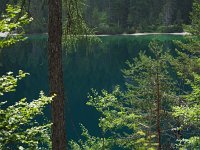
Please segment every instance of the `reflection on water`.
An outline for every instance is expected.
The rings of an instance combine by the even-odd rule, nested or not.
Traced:
[[[102,43],[97,44],[87,47],[83,44],[80,43],[76,51],[71,51],[67,53],[63,52],[64,73],[65,93],[68,100],[66,106],[71,109],[68,109],[66,118],[67,122],[68,138],[79,138],[80,132],[79,123],[84,124],[93,135],[100,134],[98,127],[98,120],[99,114],[92,108],[85,105],[87,98],[87,94],[90,90],[92,88],[99,90],[103,89],[110,90],[117,84],[123,86],[124,80],[121,71],[125,66],[124,62],[137,56],[139,51],[148,51],[148,45],[151,40],[155,39],[163,42],[164,48],[174,50],[175,47],[171,40],[184,38],[182,36],[172,35],[148,35],[144,36],[107,36],[101,37]],[[22,81],[21,81],[15,93],[6,94],[6,95],[0,99],[12,100],[8,102],[12,104],[17,100],[26,97],[30,100],[38,97],[39,91],[42,90],[48,93],[47,45],[47,35],[32,35],[25,41],[9,48],[3,49],[0,54],[0,75],[4,74],[9,71],[17,72],[20,69],[31,74],[32,75]],[[50,117],[50,113],[49,109],[45,111]]]

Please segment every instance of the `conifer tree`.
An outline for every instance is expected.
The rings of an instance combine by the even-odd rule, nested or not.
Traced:
[[[96,144],[100,144],[103,140],[106,148],[121,147],[125,149],[160,149],[164,147],[172,148],[170,144],[164,141],[171,142],[176,139],[173,132],[170,132],[171,128],[175,128],[176,120],[172,116],[172,105],[176,105],[178,98],[176,95],[176,90],[175,83],[172,76],[171,76],[173,69],[170,64],[171,57],[168,51],[163,49],[161,45],[153,41],[149,46],[151,51],[147,54],[142,51],[137,58],[127,62],[127,68],[123,70],[127,89],[123,93],[118,86],[110,93],[104,90],[99,94],[98,92],[93,90],[92,94],[89,95],[89,101],[87,104],[96,108],[102,115],[100,119],[99,125],[102,130],[104,136],[95,140]],[[72,142],[74,147],[77,143]],[[83,144],[83,140],[79,145],[79,146]]]
[[[165,130],[170,128],[173,119],[170,113],[172,110],[171,106],[176,104],[177,101],[175,84],[172,78],[171,73],[172,69],[170,65],[171,56],[167,50],[165,52],[162,47],[162,46],[155,42],[151,42],[149,46],[152,53],[151,57],[144,54],[140,53],[139,58],[135,59],[133,64],[128,62],[129,69],[124,70],[125,78],[128,82],[126,83],[128,90],[126,94],[126,98],[131,102],[135,111],[142,115],[144,120],[145,120],[144,124],[148,127],[148,133],[156,135],[158,146],[156,148],[160,150],[162,146],[164,140],[162,138],[168,139],[169,142],[171,139],[165,136]],[[171,119],[171,121],[165,121]]]
[[[196,0],[193,5],[193,10],[190,15],[191,21],[191,25],[187,26],[185,26],[185,31],[189,33],[189,34],[186,38],[186,42],[179,42],[181,41],[176,42],[180,47],[181,48],[177,50],[178,58],[176,59],[176,63],[175,65],[177,69],[179,76],[183,80],[183,84],[187,86],[191,90],[187,90],[188,92],[182,94],[182,102],[180,106],[176,107],[174,107],[174,116],[180,118],[181,120],[181,126],[179,126],[180,130],[182,131],[187,130],[187,132],[190,132],[190,137],[183,135],[183,140],[181,141],[179,146],[183,148],[190,149],[196,149],[200,148],[200,130],[199,125],[200,127],[200,121],[199,117],[200,113],[200,72],[199,67],[200,69],[200,19],[199,21],[200,15],[200,1]],[[195,131],[194,133],[192,132]]]

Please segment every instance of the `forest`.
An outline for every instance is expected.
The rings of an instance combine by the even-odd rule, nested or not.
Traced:
[[[200,0],[194,0],[80,0],[1,0],[0,5],[0,150],[200,150],[200,145],[200,9]]]
[[[192,9],[192,0],[141,0],[139,1],[133,0],[79,0],[81,5],[83,17],[89,27],[93,28],[97,34],[117,34],[126,33],[149,32],[183,32],[182,24],[190,24],[189,13]],[[32,33],[47,33],[48,13],[48,0],[36,0],[32,1],[28,0],[23,2],[23,4],[30,16],[34,18],[27,29],[27,32]],[[17,0],[3,0],[0,9],[0,13],[4,11],[6,7],[7,2],[10,1],[14,4],[17,3]],[[63,6],[63,15],[65,16],[68,8]]]

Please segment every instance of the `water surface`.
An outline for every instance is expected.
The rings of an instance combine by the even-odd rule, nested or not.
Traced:
[[[94,108],[84,105],[87,101],[87,95],[91,88],[97,89],[98,91],[102,89],[112,90],[115,85],[119,85],[124,86],[124,80],[121,71],[125,66],[125,61],[130,60],[138,55],[139,51],[148,51],[148,45],[151,40],[157,40],[162,41],[165,49],[169,48],[174,52],[175,46],[171,40],[180,40],[184,37],[180,35],[145,35],[139,36],[120,35],[116,36],[104,36],[100,37],[103,43],[95,44],[89,47],[85,46],[88,44],[80,44],[75,50],[71,51],[64,50],[63,54],[64,72],[65,95],[68,101],[65,106],[67,111],[66,119],[67,121],[67,131],[69,139],[73,138],[78,139],[81,133],[79,126],[79,122],[85,125],[93,135],[101,135],[101,132],[98,128],[98,117],[100,116]],[[1,100],[9,100],[9,104],[12,104],[18,100],[25,97],[29,100],[36,99],[40,91],[42,90],[48,93],[48,89],[47,44],[47,35],[32,35],[25,41],[17,44],[11,47],[2,50],[0,54],[0,75],[4,74],[9,71],[17,73],[20,69],[31,74],[32,75],[21,81],[15,93],[10,93],[1,98]],[[50,117],[50,112],[48,108],[45,113]]]

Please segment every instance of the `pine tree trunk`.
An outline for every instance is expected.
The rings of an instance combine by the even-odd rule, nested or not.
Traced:
[[[64,84],[63,80],[62,61],[62,9],[62,0],[49,0],[49,11],[48,34],[49,38],[48,39],[48,50],[49,78],[50,94],[56,94],[56,96],[53,100],[52,105],[52,123],[53,121],[52,130],[52,149],[55,150],[65,150],[66,148],[66,133],[65,128],[64,107]]]

